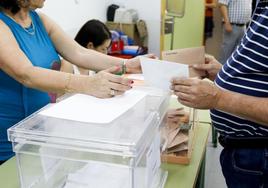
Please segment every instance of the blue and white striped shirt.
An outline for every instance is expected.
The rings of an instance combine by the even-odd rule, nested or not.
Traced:
[[[242,39],[241,43],[224,65],[218,74],[215,83],[218,87],[227,90],[251,96],[260,97],[268,97],[268,0],[261,0],[258,4],[254,15],[247,31]],[[221,135],[240,136],[268,136],[268,127],[256,123],[218,110],[213,109],[211,112],[211,117],[213,124]]]
[[[230,23],[241,24],[245,24],[249,22],[251,18],[252,6],[252,0],[219,0],[218,3],[221,4],[226,5],[228,8],[228,15],[230,22]]]

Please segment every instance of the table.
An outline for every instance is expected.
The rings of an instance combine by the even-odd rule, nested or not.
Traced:
[[[165,188],[181,188],[204,187],[205,169],[205,160],[206,146],[209,133],[210,129],[210,125],[208,124],[202,123],[197,127],[196,132],[196,138],[193,149],[191,161],[189,165],[185,165],[165,164],[164,163],[163,168],[167,169],[169,174]]]
[[[208,111],[202,110],[203,111],[198,111],[198,115],[200,123],[196,130],[196,135],[194,144],[193,149],[191,161],[189,165],[165,164],[161,166],[169,172],[168,177],[165,188],[191,188],[193,187],[204,188],[205,170],[205,158],[207,141],[210,130],[210,120]],[[16,164],[16,160],[14,156],[4,164],[0,166],[0,187],[7,188],[19,188],[19,178],[17,173]],[[172,97],[170,104],[170,108],[177,108],[179,105],[175,97]]]
[[[193,150],[191,162],[189,165],[185,165],[165,164],[163,166],[169,173],[167,181],[165,188],[189,188],[194,187],[197,182],[197,186],[202,187],[202,181],[198,185],[198,177],[202,178],[205,168],[201,165],[205,165],[204,161],[205,157],[206,145],[208,136],[210,129],[210,124],[201,123],[197,128],[196,141]],[[0,166],[0,187],[7,188],[19,188],[19,179],[17,173],[16,166],[16,162],[15,158],[13,158]]]

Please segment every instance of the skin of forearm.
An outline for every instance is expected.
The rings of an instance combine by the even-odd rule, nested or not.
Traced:
[[[220,11],[224,20],[225,23],[230,23],[230,21],[228,15],[228,10],[226,5],[224,5],[220,4]]]
[[[245,95],[228,91],[225,91],[221,90],[220,96],[216,105],[215,108],[216,109],[230,113],[248,120],[264,125],[268,127],[268,98],[262,98],[250,96]]]
[[[89,77],[77,75],[56,71],[46,69],[37,67],[31,67],[33,68],[28,68],[28,70],[17,80],[20,82],[24,85],[30,88],[33,88],[41,90],[47,92],[62,93],[71,92],[75,92],[84,93],[85,88],[83,78],[86,79],[90,79]]]
[[[80,67],[87,69],[98,71],[103,70],[109,68],[113,66],[121,66],[123,62],[123,59],[115,57],[105,55],[97,52],[93,50],[88,49],[82,49],[84,50],[79,50],[77,53],[79,54],[77,59],[76,59],[71,63],[75,64]],[[92,52],[88,53],[89,50]]]

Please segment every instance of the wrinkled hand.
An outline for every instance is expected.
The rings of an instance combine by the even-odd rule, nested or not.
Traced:
[[[232,25],[229,23],[224,23],[225,31],[229,33],[232,32]]]
[[[214,81],[218,72],[219,72],[222,67],[222,65],[214,58],[215,57],[207,54],[206,53],[205,60],[205,64],[198,64],[192,65],[193,68],[197,70],[200,70],[205,71],[206,75],[206,78],[211,79],[209,80]]]
[[[221,90],[214,85],[214,84],[209,81],[197,79],[198,78],[181,79],[177,78],[173,78],[171,82],[172,83],[171,88],[174,92],[175,95],[178,96],[178,101],[182,104],[186,106],[187,106],[200,109],[210,109],[215,108],[217,104],[220,97],[221,91]]]
[[[108,69],[99,72],[93,76],[93,79],[91,79],[90,89],[90,93],[89,94],[99,98],[110,98],[114,96],[123,94],[126,91],[132,88],[131,84],[133,83],[133,80],[125,78],[112,74],[113,73],[117,73],[120,69],[120,67],[115,66],[117,67],[112,67]]]
[[[126,61],[126,72],[129,73],[140,73],[142,72],[140,58],[142,56],[137,56],[137,57],[130,59]],[[143,55],[143,56],[148,58],[157,59],[157,58],[158,57],[153,54],[145,54],[147,55]]]

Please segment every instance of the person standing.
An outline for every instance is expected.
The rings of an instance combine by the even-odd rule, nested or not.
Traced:
[[[205,39],[212,37],[213,33],[214,24],[213,17],[213,7],[214,9],[217,5],[217,4],[216,0],[206,0],[205,9],[205,32],[204,30],[205,34]]]
[[[220,162],[222,169],[228,188],[268,188],[268,95],[268,8],[268,0],[259,0],[254,14],[243,39],[226,63],[222,66],[213,56],[206,56],[206,63],[193,66],[197,70],[201,70],[206,71],[207,78],[215,82],[193,78],[186,79],[174,78],[171,82],[171,88],[178,97],[178,101],[182,104],[193,108],[202,109],[210,109],[210,113],[213,125],[220,135],[219,141],[223,148],[220,157]]]
[[[220,11],[222,15],[223,19],[223,36],[220,55],[220,56],[219,60],[221,64],[227,63],[226,62],[231,55],[232,53],[240,42],[246,30],[246,25],[250,22],[252,9],[252,0],[218,0]]]

